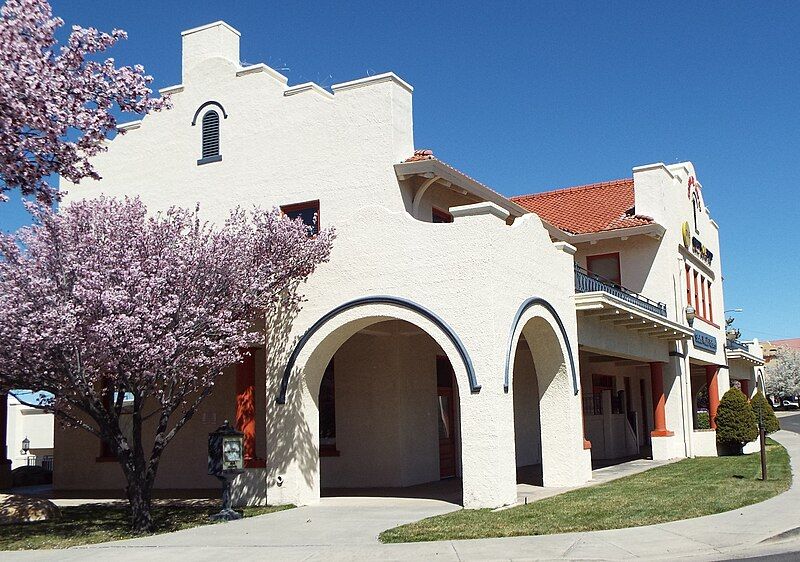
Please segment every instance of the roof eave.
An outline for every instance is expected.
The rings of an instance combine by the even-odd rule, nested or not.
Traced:
[[[645,235],[657,238],[662,238],[666,230],[662,225],[654,222],[649,224],[595,232],[579,234],[575,234],[564,231],[542,219],[547,229],[553,237],[574,244],[617,238],[625,238],[640,235]]]
[[[518,217],[528,213],[526,209],[487,187],[436,159],[429,159],[410,162],[403,162],[394,165],[395,173],[399,180],[404,180],[409,176],[423,174],[432,174],[465,190],[479,199],[492,202],[509,212],[513,216]]]
[[[765,363],[763,359],[757,356],[743,350],[733,350],[726,348],[725,352],[726,356],[729,360],[737,360],[735,359],[746,361],[755,365],[756,366],[763,366]]]

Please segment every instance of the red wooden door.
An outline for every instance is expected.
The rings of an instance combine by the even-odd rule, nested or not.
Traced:
[[[439,443],[440,479],[448,478],[456,476],[456,440],[455,411],[453,385],[453,371],[448,358],[439,356],[437,360],[437,408]]]

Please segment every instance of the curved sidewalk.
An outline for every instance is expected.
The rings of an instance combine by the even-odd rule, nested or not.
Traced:
[[[392,560],[432,559],[445,560],[574,559],[610,560],[631,559],[672,559],[684,557],[717,560],[786,550],[786,543],[761,542],[800,527],[800,435],[781,430],[773,436],[789,451],[794,479],[790,490],[769,500],[737,510],[699,518],[649,526],[604,531],[537,536],[381,545],[375,537],[376,533],[395,524],[453,510],[452,504],[427,500],[377,500],[349,498],[221,525],[195,528],[168,534],[59,551],[3,553],[28,559],[98,559],[119,558],[138,560],[166,559],[217,560],[221,558],[296,560],[320,559],[335,560],[373,559]]]

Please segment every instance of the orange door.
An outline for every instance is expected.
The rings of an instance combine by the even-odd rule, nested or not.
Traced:
[[[440,478],[447,478],[456,476],[455,449],[455,439],[453,405],[453,388],[438,387],[438,410],[440,473]]]

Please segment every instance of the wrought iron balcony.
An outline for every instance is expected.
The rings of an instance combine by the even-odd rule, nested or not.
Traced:
[[[726,348],[733,350],[739,349],[749,353],[749,346],[746,344],[736,340],[731,341],[726,341]]]
[[[576,264],[575,267],[575,289],[576,293],[598,292],[604,292],[650,312],[666,318],[667,316],[666,304],[654,301],[600,276],[589,272]]]

